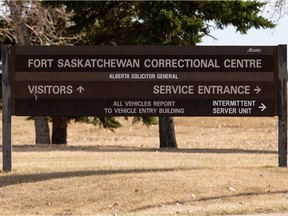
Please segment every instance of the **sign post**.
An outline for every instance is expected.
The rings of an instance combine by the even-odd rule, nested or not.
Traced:
[[[279,167],[287,167],[287,46],[285,45],[279,45],[278,48],[278,102],[278,153]]]
[[[2,153],[3,161],[3,172],[10,172],[12,168],[12,159],[11,155],[12,155],[11,132],[11,81],[11,77],[12,67],[11,69],[12,61],[11,62],[12,54],[12,47],[9,45],[4,45],[2,49],[2,63],[3,67],[2,74],[2,149],[3,155]]]

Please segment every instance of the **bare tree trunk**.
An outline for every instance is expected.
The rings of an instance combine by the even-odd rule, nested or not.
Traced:
[[[36,133],[35,134],[36,144],[49,144],[51,143],[50,136],[50,132],[49,128],[48,121],[47,117],[38,117],[36,118],[35,119],[35,129]]]
[[[13,20],[15,31],[16,36],[15,36],[17,44],[20,45],[31,45],[31,43],[28,29],[26,25],[25,26],[25,21],[23,17],[22,18],[23,12],[23,10],[25,6],[25,2],[16,0],[7,0],[7,4],[10,10],[12,20]],[[36,142],[36,144],[46,144],[50,143],[50,137],[48,121],[47,117],[36,117],[35,120]]]
[[[52,144],[67,144],[67,117],[53,117],[52,120]]]
[[[177,144],[175,134],[174,126],[174,122],[173,117],[159,117],[159,128],[160,144],[160,148],[177,148]]]
[[[49,144],[51,143],[49,134],[49,130],[48,121],[47,117],[35,117],[34,120],[35,126],[36,140],[36,144]],[[48,133],[48,137],[47,135]]]
[[[22,16],[23,12],[23,8],[25,3],[21,1],[13,0],[10,0],[6,1],[9,7],[11,15],[12,20],[13,20],[15,31],[15,35],[16,41],[18,45],[31,45],[31,42],[29,37],[29,33]]]

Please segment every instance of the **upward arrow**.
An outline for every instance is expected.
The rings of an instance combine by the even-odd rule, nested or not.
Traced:
[[[77,89],[77,91],[81,94],[85,89],[81,86],[80,85]]]

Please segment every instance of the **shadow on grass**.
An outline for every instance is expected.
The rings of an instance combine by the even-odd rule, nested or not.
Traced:
[[[165,172],[178,171],[182,169],[159,168],[152,169],[154,168],[150,169],[138,169],[112,170],[82,171],[75,171],[47,173],[27,174],[18,174],[14,175],[9,174],[2,176],[0,176],[0,188],[9,186],[14,185],[26,183],[30,183],[43,181],[57,179],[61,179],[74,177],[95,176],[115,175],[120,174],[131,174]]]
[[[230,148],[232,149],[220,148],[192,148],[186,149],[180,148],[176,149],[164,148],[163,149],[157,148],[138,148],[134,147],[112,146],[99,146],[95,145],[91,146],[84,146],[78,145],[80,146],[58,145],[13,145],[13,151],[18,152],[39,152],[43,151],[47,152],[52,151],[76,151],[99,152],[157,152],[180,153],[202,153],[207,154],[205,153],[216,154],[276,154],[279,152],[270,150],[249,149]]]
[[[249,197],[265,195],[286,194],[288,194],[288,190],[275,190],[277,191],[272,191],[266,192],[268,191],[256,192],[234,193],[234,194],[214,196],[209,197],[205,197],[197,199],[192,198],[190,199],[180,200],[163,203],[159,203],[152,205],[148,205],[140,207],[135,208],[130,210],[129,212],[132,213],[136,213],[140,211],[146,210],[152,208],[159,208],[165,206],[177,205],[190,204],[194,202],[197,202],[214,201],[214,200],[221,201],[219,200],[223,201],[223,199],[227,199],[241,197],[246,197],[247,201],[249,198]]]

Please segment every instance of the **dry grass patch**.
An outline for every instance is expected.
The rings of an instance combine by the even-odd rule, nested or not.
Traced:
[[[223,214],[288,211],[288,183],[287,179],[288,173],[287,169],[280,169],[275,162],[276,154],[247,154],[231,153],[227,154],[209,153],[199,153],[175,151],[160,151],[153,149],[141,150],[120,148],[116,149],[95,147],[86,149],[82,147],[43,147],[39,148],[27,146],[24,152],[15,147],[14,158],[14,172],[10,174],[0,174],[0,204],[3,214],[57,214],[61,215],[74,214],[111,214],[115,213],[128,214],[168,214],[172,213],[195,214]]]
[[[204,215],[236,214],[274,212],[288,212],[288,168],[277,168],[277,118],[175,118],[176,131],[179,150],[159,150],[158,126],[153,126],[148,129],[142,125],[131,126],[131,122],[123,121],[124,126],[114,133],[83,124],[69,124],[68,137],[69,144],[65,146],[38,146],[32,145],[34,138],[33,122],[28,122],[19,117],[13,117],[13,172],[8,174],[0,173],[0,215],[44,215],[125,214],[140,215],[144,214],[155,215],[163,214]]]

